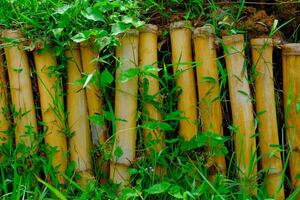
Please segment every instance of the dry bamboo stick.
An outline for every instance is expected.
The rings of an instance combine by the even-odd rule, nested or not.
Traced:
[[[88,180],[93,178],[92,171],[92,162],[90,153],[91,147],[91,138],[89,125],[88,118],[88,113],[87,106],[86,95],[81,85],[75,82],[82,78],[81,77],[82,69],[81,58],[79,46],[80,45],[74,44],[66,51],[66,56],[68,57],[67,70],[68,83],[67,88],[67,99],[68,121],[69,128],[70,128],[74,135],[70,138],[69,145],[70,150],[71,160],[75,162],[76,169],[80,174],[82,178],[78,182],[83,186],[86,184]]]
[[[7,80],[5,67],[4,63],[3,52],[1,48],[0,50],[0,146],[7,143],[9,139],[8,130],[10,127],[10,121],[8,117],[9,113],[8,104],[8,94],[7,87],[8,85]],[[2,156],[0,153],[0,160]]]
[[[26,53],[23,49],[22,45],[20,43],[14,46],[5,46],[5,54],[7,62],[9,80],[12,102],[14,106],[15,110],[19,114],[14,114],[14,123],[16,124],[15,133],[16,144],[22,143],[29,147],[35,145],[35,134],[37,134],[37,122],[34,101],[33,95],[32,86],[30,75],[30,70],[28,62],[28,58]],[[8,38],[18,40],[22,38],[22,36],[19,31],[15,30],[5,30],[2,32],[2,36]]]
[[[287,142],[290,149],[289,166],[291,177],[292,182],[295,187],[296,188],[300,186],[300,181],[296,178],[300,173],[300,112],[298,106],[300,98],[300,76],[299,78],[300,70],[300,43],[290,43],[282,46],[283,76],[284,105],[285,109],[286,135]]]
[[[277,199],[284,199],[284,190],[281,179],[282,171],[283,170],[280,152],[271,145],[276,145],[278,149],[279,141],[276,112],[275,96],[274,91],[274,86],[273,67],[272,60],[273,46],[272,39],[268,38],[257,38],[251,40],[252,54],[252,62],[255,67],[256,72],[255,83],[256,105],[256,112],[259,113],[258,118],[259,122],[258,126],[260,147],[261,161],[262,167],[267,173],[265,184],[268,194]]]
[[[115,105],[116,131],[115,141],[113,151],[113,158],[111,162],[110,169],[110,177],[113,181],[117,183],[121,183],[121,188],[125,185],[129,184],[130,173],[128,173],[128,169],[135,158],[136,142],[136,125],[137,103],[138,81],[138,77],[136,76],[124,82],[120,80],[122,74],[127,70],[131,69],[135,69],[138,65],[138,54],[139,32],[136,30],[130,30],[125,33],[119,37],[120,45],[116,49],[116,55],[120,62],[120,64],[116,70],[116,82]],[[118,150],[122,150],[122,155],[116,156],[115,152]]]
[[[97,72],[99,72],[100,68],[98,64],[97,59],[99,56],[99,52],[95,49],[93,44],[90,42],[81,42],[80,47],[81,57],[83,69],[83,73],[90,75],[91,74],[97,77]],[[99,87],[95,83],[91,83],[85,90],[87,99],[88,112],[90,116],[96,114],[103,114],[103,98]],[[107,141],[106,129],[105,125],[90,124],[92,137],[92,141],[93,145],[98,146],[99,144],[103,144]],[[99,158],[97,161],[101,170],[101,174],[105,176],[100,180],[104,181],[109,174],[109,167],[108,162],[102,163]]]
[[[203,27],[195,29],[193,34],[194,40],[195,61],[198,62],[196,71],[197,75],[198,92],[200,107],[200,116],[202,124],[202,132],[210,131],[215,134],[218,134],[223,137],[222,117],[221,104],[219,94],[220,90],[218,78],[217,58],[216,54],[215,43],[215,35],[213,27],[208,25],[203,26]],[[217,170],[217,172],[226,173],[226,166],[225,157],[221,155],[222,156],[215,156],[213,157],[210,165],[214,165]]]
[[[158,68],[157,63],[158,59],[157,50],[157,34],[158,28],[156,25],[148,24],[143,27],[144,28],[140,31],[139,48],[139,65],[140,67],[148,65],[152,65],[154,68]],[[147,144],[149,139],[154,140],[159,140],[156,144],[151,147],[154,151],[159,152],[164,146],[163,139],[163,135],[159,129],[151,131],[144,129],[143,132],[144,139],[144,143]],[[149,88],[147,92],[147,95],[155,96],[155,100],[159,100],[159,82],[156,78],[151,75],[158,77],[158,71],[154,71],[149,75],[145,75],[144,77],[141,77],[141,79],[147,79],[149,83]],[[149,103],[145,103],[144,107],[145,109],[145,114],[149,121],[153,120],[156,121],[161,121],[162,119],[161,115],[159,111],[153,104]],[[141,80],[142,83],[145,80]],[[149,154],[150,149],[148,149]]]
[[[223,36],[226,66],[227,70],[229,87],[230,99],[231,107],[232,111],[233,125],[235,127],[234,134],[235,151],[236,155],[237,165],[239,168],[239,177],[241,181],[241,189],[252,194],[256,194],[256,175],[257,171],[256,150],[256,143],[254,135],[255,133],[254,123],[253,110],[249,85],[247,81],[247,71],[244,52],[244,35],[233,35],[231,36]]]
[[[178,21],[180,22],[175,22],[170,25],[170,31],[172,54],[172,58],[173,68],[174,74],[178,74],[178,78],[176,79],[176,83],[182,90],[181,94],[179,95],[178,104],[177,106],[178,110],[183,112],[182,116],[188,118],[180,121],[179,129],[179,133],[185,140],[189,140],[194,137],[197,133],[197,112],[196,93],[196,89],[194,73],[192,66],[189,62],[192,62],[192,56],[191,33],[191,23],[188,21]]]
[[[65,123],[64,117],[62,91],[59,78],[51,68],[52,67],[57,65],[56,59],[54,54],[51,49],[46,49],[37,49],[33,52],[36,70],[38,78],[38,84],[40,97],[40,101],[42,113],[42,118],[46,125],[43,130],[47,130],[45,137],[45,143],[49,144],[52,147],[58,148],[53,157],[52,163],[53,167],[58,167],[58,171],[61,175],[66,170],[68,158],[67,157],[67,141],[66,137],[63,132],[64,121]],[[61,183],[64,181],[62,176],[59,176],[59,180]]]

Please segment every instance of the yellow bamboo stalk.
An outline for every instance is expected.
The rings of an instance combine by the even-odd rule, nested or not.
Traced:
[[[196,71],[197,75],[198,92],[200,107],[200,116],[202,124],[202,132],[210,131],[215,134],[218,134],[223,137],[222,117],[221,104],[219,94],[220,90],[218,78],[217,58],[216,54],[215,43],[215,33],[213,27],[206,24],[205,26],[195,29],[193,35],[194,39],[194,43],[195,61],[198,62]],[[217,170],[217,172],[226,173],[226,164],[224,156],[214,156],[212,160],[210,165],[214,165]],[[207,78],[211,78],[208,80]]]
[[[239,177],[241,181],[241,189],[249,193],[256,194],[256,175],[257,171],[256,150],[256,143],[254,135],[255,133],[254,123],[253,110],[249,85],[247,81],[247,71],[244,52],[244,35],[232,35],[230,36],[223,36],[226,66],[227,70],[229,87],[230,99],[233,122],[233,126],[235,127],[234,136],[235,149],[237,164],[239,168]]]
[[[4,49],[7,62],[9,80],[12,102],[15,108],[15,111],[19,113],[14,117],[14,122],[16,125],[15,131],[15,135],[16,145],[21,143],[27,146],[35,146],[34,138],[37,133],[37,122],[33,96],[32,85],[30,75],[30,70],[28,62],[28,58],[26,53],[20,43],[12,46],[6,46]],[[19,31],[15,30],[5,30],[1,33],[3,37],[17,40],[23,38]]]
[[[98,64],[97,59],[99,57],[99,53],[94,47],[93,42],[81,42],[80,47],[81,57],[83,69],[83,73],[96,75],[96,72],[99,72],[100,68]],[[89,115],[99,114],[103,114],[103,101],[102,94],[99,88],[96,84],[92,83],[85,89],[86,94],[88,110]],[[96,147],[100,144],[104,144],[107,140],[106,129],[105,125],[101,126],[94,124],[90,124],[92,137],[92,142]],[[108,176],[109,170],[109,166],[107,162],[101,164],[99,159],[97,162],[101,168],[101,172],[104,176]],[[106,178],[102,176],[103,180]]]
[[[290,152],[289,162],[289,166],[291,177],[292,182],[296,189],[300,186],[300,181],[296,178],[300,173],[300,112],[297,104],[299,104],[300,97],[299,93],[300,89],[300,76],[299,78],[300,70],[300,43],[290,43],[282,46],[283,78],[284,104],[285,111],[286,133],[286,137]]]
[[[281,186],[282,164],[280,152],[271,145],[276,145],[278,149],[279,141],[276,112],[275,96],[274,91],[274,83],[272,58],[273,48],[272,38],[257,38],[251,40],[252,54],[252,62],[255,67],[256,72],[255,83],[256,111],[258,114],[259,125],[258,123],[260,149],[262,169],[266,171],[267,175],[265,181],[265,186],[269,195],[278,199],[284,199],[284,189],[282,184]]]
[[[36,70],[38,78],[38,85],[40,97],[40,101],[42,114],[42,118],[46,125],[43,130],[47,130],[45,137],[45,143],[49,144],[52,147],[56,147],[58,151],[54,154],[52,162],[53,167],[58,167],[58,171],[61,175],[66,170],[67,166],[67,141],[66,137],[63,132],[64,114],[62,109],[63,105],[62,90],[60,87],[60,83],[59,78],[50,68],[57,65],[56,59],[52,49],[42,49],[37,49],[33,52]],[[62,184],[63,180],[62,176],[59,176],[59,180]]]
[[[82,78],[82,68],[80,50],[78,44],[73,44],[66,52],[66,56],[69,58],[67,64],[67,83],[68,81],[67,89],[67,99],[68,121],[69,128],[70,128],[74,135],[70,138],[69,145],[70,150],[71,160],[75,162],[76,169],[80,174],[82,178],[78,181],[83,187],[88,180],[93,178],[92,171],[92,162],[90,153],[91,147],[91,137],[88,119],[88,113],[87,106],[86,95],[80,84],[75,82]]]
[[[7,80],[4,62],[3,53],[2,49],[0,49],[0,146],[7,143],[9,139],[8,132],[7,132],[10,127],[10,121],[8,117],[9,117],[8,101]],[[2,157],[0,153],[0,159]]]
[[[134,161],[136,153],[135,154],[136,146],[136,125],[137,103],[138,81],[137,75],[134,77],[124,82],[120,80],[122,74],[127,70],[136,68],[138,64],[138,54],[139,32],[136,30],[129,30],[124,34],[119,36],[119,40],[120,44],[116,49],[116,55],[120,62],[120,64],[116,70],[116,82],[115,105],[115,118],[117,119],[116,124],[116,133],[113,151],[113,158],[111,162],[110,169],[110,178],[116,183],[120,183],[122,188],[125,185],[129,184],[130,175],[128,171],[132,161]],[[114,153],[119,150],[122,150],[122,155],[118,157]]]
[[[182,116],[188,118],[180,121],[179,129],[179,133],[185,140],[189,140],[194,137],[197,133],[197,114],[196,91],[196,87],[195,82],[194,71],[191,64],[187,64],[192,61],[192,56],[191,33],[191,22],[187,21],[181,21],[170,24],[170,31],[172,54],[173,72],[175,74],[179,73],[176,79],[176,83],[182,90],[181,94],[179,95],[177,109],[183,112]]]
[[[158,68],[157,63],[158,59],[157,50],[157,34],[158,28],[156,25],[148,24],[143,27],[140,32],[139,45],[139,65],[140,67],[148,65],[152,65],[154,68]],[[154,151],[159,152],[164,146],[163,139],[164,139],[163,135],[159,129],[151,131],[144,129],[143,132],[144,139],[144,143],[147,144],[149,139],[158,141],[154,146],[150,148],[154,150]],[[148,95],[155,96],[155,100],[159,100],[159,94],[160,90],[159,87],[159,83],[157,79],[150,75],[145,76],[140,79],[147,79],[149,83]],[[145,119],[148,121],[154,120],[155,121],[161,121],[162,119],[161,114],[153,104],[149,103],[145,103],[144,107],[145,111],[144,110],[145,114],[149,120]],[[150,73],[158,78],[158,70]],[[149,153],[150,149],[147,149],[148,153]]]

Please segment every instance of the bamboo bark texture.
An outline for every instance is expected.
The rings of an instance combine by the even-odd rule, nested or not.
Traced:
[[[241,181],[241,189],[249,193],[256,194],[256,175],[257,171],[256,150],[256,143],[254,135],[255,134],[253,110],[251,99],[250,88],[247,79],[247,70],[244,52],[244,35],[232,35],[230,36],[223,36],[225,59],[228,76],[229,91],[232,114],[234,132],[233,130],[235,147],[236,159],[239,170],[238,174]]]
[[[0,51],[0,146],[7,143],[9,139],[8,130],[9,132],[10,124],[9,116],[8,101],[8,95],[7,86],[8,86],[4,61],[3,52],[1,48]],[[1,158],[2,157],[0,153],[0,160]]]
[[[257,38],[251,40],[252,56],[252,62],[255,68],[256,75],[255,78],[256,111],[258,115],[259,124],[258,122],[260,149],[261,161],[262,169],[266,172],[265,185],[269,195],[278,199],[284,199],[284,189],[282,183],[282,177],[281,177],[283,168],[279,149],[279,141],[276,111],[274,88],[273,66],[272,61],[273,46],[272,39],[268,38]]]
[[[40,98],[40,102],[43,122],[45,122],[44,130],[47,131],[45,137],[45,143],[49,144],[52,148],[56,147],[58,149],[54,154],[52,162],[53,167],[58,167],[58,171],[61,175],[67,168],[67,163],[68,159],[67,154],[67,141],[66,137],[63,132],[64,128],[65,118],[63,97],[62,96],[62,91],[60,79],[52,68],[58,65],[53,51],[47,47],[41,49],[37,49],[33,52],[36,70],[38,81],[38,85]],[[60,182],[64,182],[62,176],[59,176]]]
[[[139,32],[136,30],[130,30],[119,36],[120,47],[119,45],[116,49],[116,55],[119,60],[116,72],[115,112],[116,124],[116,133],[113,151],[113,156],[110,167],[110,178],[116,183],[120,183],[122,188],[125,185],[129,184],[130,175],[128,172],[131,162],[135,160],[137,130],[136,129],[137,100],[138,86],[138,77],[136,76],[123,80],[122,77],[128,71],[137,69],[138,64]]]
[[[141,67],[145,66],[150,65],[154,68],[158,68],[157,61],[158,63],[157,44],[157,37],[158,27],[155,25],[148,24],[143,27],[140,32],[139,43],[139,66]],[[152,96],[154,101],[158,101],[160,96],[159,82],[157,78],[158,78],[158,70],[151,70],[151,74],[147,74],[141,78],[141,82],[147,80],[149,84],[148,91],[143,91],[147,95]],[[162,132],[158,129],[150,131],[144,128],[143,133],[145,146],[149,143],[149,139],[155,142],[148,151],[152,149],[158,153],[164,146],[163,140],[164,138]],[[161,121],[162,119],[160,112],[154,104],[150,102],[146,102],[144,105],[144,109],[145,121],[146,123],[150,121]]]
[[[195,62],[197,62],[197,66],[196,71],[197,77],[198,95],[200,107],[200,116],[202,124],[202,132],[209,132],[223,136],[222,118],[222,114],[220,98],[220,90],[217,63],[217,59],[215,45],[215,35],[213,27],[206,24],[205,26],[195,29],[193,34],[195,59]],[[225,157],[222,155],[218,156],[213,157],[210,165],[214,166],[217,170],[217,172],[226,173],[226,166]]]
[[[84,42],[80,43],[81,61],[82,59],[83,73],[88,75],[93,74],[94,77],[98,78],[100,68],[98,64],[97,58],[99,57],[99,53],[94,47],[93,43],[89,41],[90,42]],[[99,87],[92,81],[85,90],[87,99],[88,112],[90,116],[97,114],[103,114],[103,100],[101,92]],[[97,146],[105,143],[107,139],[106,133],[106,129],[105,125],[90,124],[92,137],[92,141],[93,145]],[[108,176],[109,167],[107,162],[105,163],[100,163],[100,158],[97,162],[101,170],[101,175]]]
[[[86,96],[85,92],[80,84],[75,82],[82,78],[82,67],[80,51],[78,44],[73,44],[66,52],[66,56],[69,58],[67,64],[67,100],[68,120],[68,124],[71,131],[73,135],[70,139],[69,144],[71,160],[75,162],[76,170],[80,173],[82,177],[79,181],[80,185],[84,185],[88,180],[93,178],[92,171],[92,162],[90,153],[91,147],[91,138],[89,125],[88,118],[88,114]]]
[[[196,86],[195,82],[194,71],[191,63],[192,61],[191,26],[191,21],[180,21],[178,22],[173,22],[170,26],[170,34],[171,40],[172,56],[173,72],[175,75],[176,83],[182,90],[178,98],[177,109],[183,112],[182,116],[188,119],[181,120],[179,126],[179,133],[185,140],[189,140],[194,137],[197,133],[197,114],[196,91]]]
[[[6,46],[4,49],[7,62],[8,74],[10,87],[10,91],[13,105],[15,110],[14,117],[14,122],[16,126],[15,131],[15,136],[16,144],[23,144],[29,147],[35,147],[35,136],[37,133],[37,122],[34,102],[33,93],[27,54],[26,53],[21,43],[17,41],[17,44],[13,46]],[[3,37],[8,38],[15,40],[19,40],[23,38],[21,34],[18,30],[5,30],[1,33]]]
[[[290,43],[282,46],[283,83],[284,99],[285,116],[286,128],[286,135],[287,143],[289,147],[290,154],[289,159],[289,166],[291,177],[292,182],[295,187],[296,188],[300,186],[300,180],[296,178],[300,173],[300,112],[299,108],[300,96],[300,80],[299,76],[300,72],[300,43]]]

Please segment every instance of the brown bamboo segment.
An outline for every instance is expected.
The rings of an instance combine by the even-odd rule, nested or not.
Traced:
[[[13,104],[16,112],[20,112],[14,118],[14,122],[16,125],[15,132],[15,136],[16,144],[24,144],[29,147],[35,144],[35,134],[37,134],[37,122],[34,102],[32,86],[30,75],[30,70],[28,62],[28,58],[26,53],[20,43],[13,46],[6,46],[4,49],[7,62],[8,74],[10,87],[10,91]],[[2,37],[18,40],[22,38],[22,36],[19,31],[15,30],[4,30],[2,33]]]
[[[6,73],[4,62],[3,52],[1,48],[0,50],[0,146],[7,143],[9,139],[8,133],[7,132],[10,127],[10,123],[8,110],[8,96],[7,85],[8,87]],[[0,159],[2,157],[0,153]]]
[[[215,134],[218,134],[223,137],[222,116],[221,104],[219,95],[220,89],[218,78],[217,58],[216,54],[215,43],[215,35],[214,30],[212,26],[205,25],[205,26],[195,29],[193,35],[194,39],[194,45],[195,61],[198,62],[196,70],[197,77],[198,95],[200,107],[200,117],[202,124],[202,131],[205,132],[210,131]],[[217,172],[226,173],[226,166],[225,157],[221,155],[222,156],[215,156],[213,157],[210,165],[213,165],[217,170]],[[208,76],[211,79],[207,80]]]
[[[289,166],[291,177],[292,182],[295,187],[296,188],[300,186],[300,180],[295,178],[300,175],[300,112],[297,105],[300,99],[300,80],[299,76],[300,72],[300,43],[290,43],[282,46],[283,78],[284,104],[285,111],[286,133],[286,137],[290,152],[289,162]]]
[[[82,70],[81,57],[80,52],[79,45],[75,44],[66,51],[66,56],[69,58],[67,64],[67,99],[68,121],[69,128],[70,128],[74,135],[70,138],[69,143],[70,152],[71,160],[75,162],[76,170],[82,175],[82,179],[78,182],[84,186],[88,179],[92,179],[92,162],[90,153],[91,147],[91,137],[88,119],[88,114],[86,96],[85,92],[80,84],[76,83],[75,82],[82,78]]]
[[[144,28],[140,31],[139,44],[139,65],[140,67],[148,65],[152,65],[153,67],[158,68],[157,61],[158,61],[157,46],[157,41],[158,35],[157,37],[158,28],[156,25],[148,24],[143,27]],[[164,139],[163,135],[159,129],[151,131],[144,129],[143,131],[144,143],[147,144],[150,135],[151,140],[159,140],[156,144],[151,147],[154,151],[159,152],[164,146],[163,139]],[[155,100],[159,100],[159,92],[160,92],[158,80],[150,75],[146,75],[140,79],[146,78],[149,83],[148,95],[155,96]],[[149,120],[160,121],[162,120],[161,114],[153,104],[149,103],[144,103],[145,114]],[[155,72],[151,72],[154,76],[158,77],[158,71],[153,71]],[[150,150],[148,149],[148,155]]]
[[[262,169],[266,171],[267,175],[265,181],[265,186],[269,195],[278,199],[284,199],[284,189],[282,184],[281,186],[281,178],[283,167],[280,152],[272,147],[272,145],[276,145],[278,149],[279,141],[275,101],[274,86],[273,67],[272,60],[273,46],[272,39],[268,38],[257,38],[251,40],[252,54],[252,62],[256,70],[255,85],[256,108],[256,112],[261,114],[258,115],[259,124],[258,124],[260,148]]]
[[[229,91],[233,123],[234,128],[235,126],[234,137],[235,149],[237,165],[239,168],[239,177],[241,181],[241,187],[249,193],[256,194],[256,181],[255,181],[257,172],[256,149],[256,143],[254,135],[255,133],[254,123],[253,110],[249,85],[247,81],[247,72],[244,51],[244,35],[232,35],[230,36],[223,36],[225,56],[225,59],[228,77]]]
[[[129,69],[135,69],[138,65],[138,56],[139,32],[136,30],[130,30],[125,33],[119,37],[120,46],[116,47],[116,55],[120,62],[120,64],[116,70],[116,79],[115,108],[116,128],[116,133],[113,151],[113,158],[111,162],[110,169],[110,178],[116,183],[121,183],[121,188],[125,185],[129,184],[129,180],[130,176],[127,169],[131,166],[131,162],[135,160],[136,140],[137,135],[136,128],[137,100],[138,84],[138,77],[136,76],[130,79],[125,82],[121,82],[120,79],[122,73]],[[114,152],[119,149],[123,152],[121,156],[117,157]]]
[[[80,47],[81,57],[83,69],[83,73],[88,74],[92,74],[96,75],[97,72],[99,72],[100,68],[97,62],[97,58],[99,57],[99,53],[94,47],[93,42],[81,42]],[[103,114],[103,101],[102,94],[99,88],[96,84],[92,83],[85,89],[86,94],[88,110],[89,115],[99,114]],[[106,129],[105,125],[102,126],[94,124],[90,124],[92,137],[92,141],[93,145],[98,146],[99,144],[103,144],[107,141]],[[109,170],[109,166],[107,162],[102,164],[99,159],[97,162],[101,169],[101,173],[108,176]]]
[[[194,71],[191,64],[187,64],[192,61],[192,55],[191,32],[191,23],[188,21],[178,21],[180,22],[175,22],[170,25],[170,31],[172,54],[173,71],[175,75],[180,70],[178,77],[176,79],[176,84],[180,87],[182,91],[178,98],[177,109],[183,112],[182,116],[188,119],[181,120],[179,126],[179,133],[185,140],[189,140],[194,137],[197,133],[197,114],[196,91],[196,87],[195,82]]]
[[[38,85],[40,97],[40,102],[42,114],[42,119],[46,124],[44,128],[47,132],[45,136],[45,143],[49,144],[52,147],[56,147],[58,151],[54,154],[52,162],[53,167],[58,167],[58,171],[61,175],[67,168],[67,141],[66,137],[63,132],[64,121],[63,101],[62,94],[62,90],[60,87],[60,82],[59,77],[50,68],[57,65],[56,59],[54,54],[51,49],[36,49],[33,53],[38,81]],[[64,182],[62,176],[59,176],[60,182]]]

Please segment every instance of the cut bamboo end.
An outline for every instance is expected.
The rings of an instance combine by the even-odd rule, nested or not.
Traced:
[[[91,171],[92,167],[92,162],[90,153],[91,147],[91,138],[88,119],[88,114],[86,98],[85,93],[81,86],[74,83],[81,78],[82,68],[81,57],[78,44],[73,44],[71,49],[66,51],[66,55],[69,59],[67,63],[67,75],[68,79],[67,92],[67,100],[68,120],[68,124],[71,131],[74,135],[70,139],[70,144],[69,146],[70,150],[71,160],[75,162],[76,170],[80,172]]]
[[[139,38],[139,32],[136,30],[131,30],[125,33],[124,33],[122,37],[119,37],[120,45],[116,49],[116,55],[119,60],[119,65],[116,70],[116,80],[115,107],[115,118],[119,120],[116,121],[116,133],[113,151],[114,153],[118,148],[122,153],[117,156],[113,153],[112,163],[117,163],[115,166],[116,170],[122,173],[124,172],[125,182],[128,178],[128,173],[125,173],[122,165],[130,166],[131,162],[135,159],[136,149],[136,139],[137,135],[136,128],[137,101],[138,83],[138,77],[136,76],[129,79],[125,81],[121,81],[122,73],[126,72],[127,70],[134,69],[138,66]],[[119,180],[118,175],[114,173],[110,172],[110,178],[113,180]]]
[[[213,25],[207,24],[201,27],[195,28],[193,32],[193,38],[202,37],[215,37],[215,27],[214,29]]]
[[[176,84],[180,87],[182,91],[180,95],[179,94],[177,109],[183,112],[183,116],[187,118],[186,120],[181,120],[179,127],[179,133],[185,140],[189,140],[194,137],[197,133],[197,114],[196,91],[196,86],[193,68],[191,64],[186,64],[187,63],[192,62],[192,55],[191,34],[191,30],[185,26],[190,22],[179,21],[181,22],[175,22],[170,25],[170,31],[172,54],[173,73],[179,76],[176,80]],[[184,62],[185,64],[180,64]]]
[[[286,135],[287,143],[291,152],[289,159],[289,166],[291,177],[292,182],[295,187],[296,188],[300,186],[300,181],[296,178],[300,172],[300,134],[300,112],[297,112],[297,104],[300,98],[299,94],[300,88],[300,80],[298,76],[300,73],[300,43],[290,43],[282,46],[282,55],[283,77],[283,81],[284,103],[285,113],[286,131]]]
[[[33,95],[32,86],[30,75],[30,70],[28,62],[28,58],[26,52],[19,46],[23,46],[19,43],[17,43],[13,46],[6,46],[4,49],[7,62],[8,74],[10,86],[10,90],[12,101],[16,111],[21,113],[14,117],[14,121],[16,125],[15,132],[16,145],[22,143],[29,147],[34,146],[35,142],[35,136],[37,133],[37,122],[34,101]],[[21,39],[22,36],[18,30],[5,30],[2,32],[2,36],[7,38],[14,39]]]
[[[245,58],[244,53],[244,35],[233,35],[231,36],[224,36],[223,39],[224,43],[225,59],[228,76],[229,90],[230,99],[232,114],[233,124],[236,128],[234,135],[235,148],[237,163],[240,170],[239,176],[242,183],[246,180],[250,181],[245,182],[246,186],[245,188],[249,193],[256,194],[257,190],[253,189],[256,184],[254,180],[256,177],[257,170],[256,151],[256,142],[253,136],[255,134],[253,110],[250,94],[250,88],[247,79],[247,70],[244,69]]]
[[[258,115],[259,123],[258,125],[260,146],[261,162],[263,170],[268,171],[267,173],[274,173],[274,171],[282,172],[283,167],[280,152],[274,153],[275,149],[271,147],[274,145],[278,146],[279,144],[278,128],[276,112],[275,93],[273,75],[273,67],[272,63],[273,59],[272,55],[273,53],[273,47],[272,38],[255,38],[250,41],[252,49],[252,62],[255,67],[256,71],[255,84],[256,108],[256,112],[263,114]],[[265,185],[269,195],[274,196],[280,189],[280,196],[284,195],[284,187],[279,188],[281,183],[280,174],[277,177],[273,174],[267,174],[266,179],[266,183]],[[271,157],[269,156],[275,154]],[[269,169],[273,169],[269,171]]]
[[[60,87],[59,77],[56,76],[54,72],[49,69],[49,67],[57,65],[56,59],[53,52],[50,50],[44,51],[41,53],[37,50],[33,52],[36,70],[37,75],[38,79],[38,84],[40,97],[40,101],[42,113],[42,117],[43,121],[47,124],[45,130],[48,130],[45,136],[45,142],[52,147],[56,147],[58,151],[54,154],[52,162],[53,167],[58,167],[59,173],[63,174],[67,167],[67,141],[66,136],[62,133],[64,120],[64,114],[62,108],[63,107],[62,90]],[[60,180],[62,183],[63,179],[61,176]]]
[[[176,29],[190,29],[192,28],[192,24],[191,21],[176,21],[178,22],[174,22],[170,24],[170,31],[172,31]]]
[[[140,30],[140,34],[143,33],[149,33],[158,34],[158,26],[153,24],[145,24]]]

